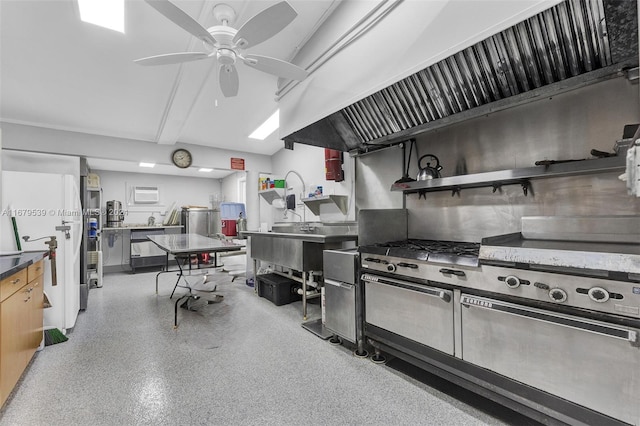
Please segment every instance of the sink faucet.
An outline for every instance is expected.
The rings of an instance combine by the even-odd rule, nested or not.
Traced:
[[[287,212],[289,212],[297,216],[300,220],[300,225],[299,227],[300,231],[306,232],[310,232],[314,230],[314,226],[310,224],[305,221],[304,221],[302,216],[296,212],[290,209],[285,209],[283,218],[287,219]]]
[[[286,202],[288,184],[287,183],[287,177],[292,173],[296,175],[300,180],[302,184],[302,190],[301,194],[303,194],[306,189],[305,183],[301,175],[297,172],[291,169],[285,176],[285,181],[284,198]],[[303,215],[302,217],[297,213],[290,209],[286,209],[284,213],[284,217],[286,218],[287,211],[290,211],[298,216],[302,221],[304,227],[306,224],[306,208],[303,207],[303,212],[302,210]],[[299,198],[303,198],[302,196]]]

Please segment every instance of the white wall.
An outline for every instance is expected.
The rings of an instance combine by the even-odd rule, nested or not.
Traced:
[[[238,187],[238,183],[241,178],[246,178],[246,172],[242,171],[233,174],[222,179],[221,182],[222,194],[224,194],[224,202],[245,202],[239,199]]]
[[[0,200],[2,200],[2,163],[2,130],[0,127]],[[0,240],[2,239],[2,235],[0,233]]]
[[[297,205],[296,212],[302,215],[304,209],[304,215],[307,221],[320,221],[331,222],[355,220],[355,209],[354,160],[345,153],[343,167],[345,178],[343,182],[327,181],[325,176],[324,148],[298,144],[294,144],[294,150],[283,149],[272,157],[273,168],[272,179],[283,179],[291,169],[302,176],[306,187],[302,187],[300,180],[294,173],[290,173],[287,179],[287,186],[292,189],[291,193],[295,193]],[[336,210],[323,212],[321,217],[316,216],[300,202],[300,195],[307,197],[310,185],[323,187],[323,195],[346,195],[351,199],[349,213],[345,215]],[[270,206],[261,198],[260,205],[261,219],[270,223],[276,222],[291,221],[297,222],[301,219],[289,212],[287,218],[283,218],[284,209]],[[268,210],[272,210],[270,219]]]
[[[108,200],[114,200],[121,201],[126,212],[124,223],[146,223],[149,217],[153,213],[157,222],[164,220],[164,214],[174,201],[177,202],[177,207],[192,205],[211,207],[209,200],[211,195],[221,194],[221,186],[219,180],[215,179],[185,177],[104,171],[98,170],[91,170],[100,176],[100,180],[103,191],[103,208]],[[160,205],[137,205],[131,206],[127,205],[128,196],[126,192],[128,185],[155,186],[160,187]]]
[[[80,163],[79,156],[65,155],[58,155],[17,151],[8,149],[2,149],[1,154],[2,170],[9,171],[19,171],[41,173],[68,174],[73,175],[79,185]]]
[[[74,176],[74,179],[79,188],[80,161],[79,157],[71,156],[46,154],[23,152],[3,149],[5,150],[0,150],[0,167],[2,171],[10,171],[61,174],[66,174]],[[8,216],[0,216],[0,239],[3,250],[12,250],[13,244],[10,244],[5,240],[13,234],[12,226]],[[24,187],[24,191],[36,193],[37,188]],[[1,203],[0,210],[6,209],[7,207],[4,199],[0,198]]]
[[[193,155],[193,167],[207,167],[225,169],[231,169],[230,157],[237,157],[245,159],[245,166],[247,170],[269,171],[271,167],[271,160],[269,156],[217,149],[202,146],[181,144],[175,145],[159,145],[152,142],[103,136],[8,123],[1,123],[4,134],[3,148],[36,152],[61,154],[137,162],[141,161],[154,162],[158,164],[170,164],[170,155],[178,146],[187,147]]]
[[[401,1],[368,31],[332,56],[326,63],[314,70],[306,80],[296,86],[280,100],[280,136],[284,137],[321,119],[448,56],[557,4],[560,0],[521,0],[515,1],[493,0],[472,1],[454,0],[444,1]],[[307,68],[329,46],[339,41],[342,36],[348,39],[349,25],[353,25],[377,4],[389,2],[343,2],[314,37],[295,58],[295,63]],[[355,26],[351,35],[363,29]]]

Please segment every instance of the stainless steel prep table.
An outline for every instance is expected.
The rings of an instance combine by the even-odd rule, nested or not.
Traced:
[[[148,236],[148,239],[154,243],[161,249],[166,252],[167,260],[167,270],[161,272],[156,275],[156,295],[158,292],[158,276],[163,273],[176,271],[168,271],[168,259],[170,254],[174,255],[177,259],[182,258],[189,262],[189,268],[191,271],[191,266],[190,259],[194,256],[204,253],[213,253],[235,251],[241,250],[244,247],[229,241],[215,239],[195,234],[178,234],[174,235],[156,235]],[[178,260],[178,277],[170,298],[172,298],[174,293],[179,284],[181,278],[183,278],[189,291],[186,295],[181,297],[176,301],[175,306],[174,327],[177,327],[177,311],[178,303],[183,299],[187,297],[193,297],[192,290],[188,282],[184,277],[184,271],[183,266]]]

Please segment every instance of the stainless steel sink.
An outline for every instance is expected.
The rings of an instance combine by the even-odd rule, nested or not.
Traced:
[[[312,222],[303,224],[298,222],[292,223],[277,223],[273,225],[272,232],[257,232],[247,231],[242,233],[243,236],[251,237],[251,253],[253,258],[262,260],[300,271],[322,270],[322,251],[325,249],[344,248],[347,242],[357,241],[357,222],[330,223]]]
[[[338,222],[334,223],[314,222],[288,222],[284,223],[275,223],[272,227],[272,233],[295,234],[331,235],[357,235],[358,231],[357,222]]]

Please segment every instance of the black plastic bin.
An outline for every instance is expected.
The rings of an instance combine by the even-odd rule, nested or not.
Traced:
[[[301,300],[301,296],[295,292],[296,288],[300,287],[299,283],[293,280],[277,274],[272,273],[268,274],[260,275],[257,276],[258,286],[258,295],[267,299],[277,306],[284,305],[296,301]]]

